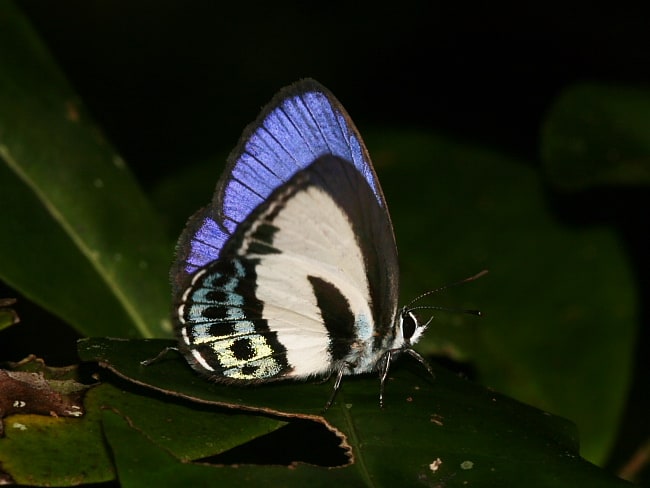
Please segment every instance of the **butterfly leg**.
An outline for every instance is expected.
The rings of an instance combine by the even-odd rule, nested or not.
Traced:
[[[380,387],[379,402],[380,408],[384,408],[384,402],[383,404],[384,395],[385,383],[388,373],[392,359],[393,351],[389,350],[383,355],[383,362],[380,371]]]
[[[139,362],[143,366],[148,366],[158,361],[164,357],[169,351],[174,351],[179,352],[178,348],[173,346],[169,346],[164,348],[161,352],[156,355],[156,356]]]
[[[347,365],[343,364],[340,368],[337,374],[333,390],[324,408],[324,411],[328,410],[332,404],[335,398],[340,387],[343,375]]]
[[[380,369],[380,391],[379,400],[380,408],[384,407],[383,399],[384,401],[385,382],[389,372],[390,366],[394,353],[397,354],[405,352],[417,360],[427,371],[434,380],[435,378],[435,374],[427,361],[418,353],[412,349],[395,349],[386,351],[382,357],[382,361]]]
[[[417,360],[427,371],[431,376],[434,380],[435,378],[435,374],[432,369],[428,362],[418,353],[415,350],[411,349],[405,349],[404,351]]]
[[[329,372],[326,376],[319,380],[314,381],[315,384],[323,384],[329,382],[329,381],[332,377],[333,372]]]

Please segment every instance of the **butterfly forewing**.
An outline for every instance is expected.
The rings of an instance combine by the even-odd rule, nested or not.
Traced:
[[[280,91],[262,111],[256,121],[246,128],[237,146],[229,156],[227,165],[217,187],[212,203],[193,217],[179,239],[176,260],[170,272],[175,295],[182,293],[196,271],[219,258],[224,245],[242,222],[278,188],[286,183],[291,177],[323,155],[334,155],[350,163],[365,179],[380,206],[386,207],[379,183],[373,169],[365,146],[357,130],[344,108],[328,90],[313,80],[303,80]]]

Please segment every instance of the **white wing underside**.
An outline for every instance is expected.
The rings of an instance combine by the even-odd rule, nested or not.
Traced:
[[[278,229],[273,236],[273,246],[279,253],[256,254],[247,250],[253,242],[256,225],[252,226],[244,240],[241,254],[248,259],[260,259],[260,264],[256,266],[257,280],[257,298],[263,302],[263,316],[286,348],[288,362],[295,369],[287,376],[300,377],[322,374],[331,370],[334,366],[328,350],[330,339],[308,276],[316,277],[334,285],[347,300],[354,318],[358,343],[362,343],[372,336],[373,327],[370,306],[370,295],[362,253],[347,215],[332,199],[327,192],[316,186],[309,186],[282,202],[282,207],[272,220],[272,225]],[[277,210],[272,204],[266,213],[270,214]]]

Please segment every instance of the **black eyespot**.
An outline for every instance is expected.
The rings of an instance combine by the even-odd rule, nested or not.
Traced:
[[[402,324],[402,335],[405,340],[409,340],[413,335],[417,327],[418,323],[417,319],[413,313],[407,310],[403,311],[401,316]]]

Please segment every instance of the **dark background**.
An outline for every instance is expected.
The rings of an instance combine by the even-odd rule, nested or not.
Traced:
[[[590,2],[509,6],[466,3],[401,0],[388,6],[381,4],[353,5],[349,2],[306,3],[248,2],[171,2],[116,0],[48,2],[25,0],[16,2],[29,17],[95,119],[147,189],[176,167],[207,159],[234,146],[242,129],[279,88],[301,77],[314,77],[332,90],[348,110],[363,133],[365,126],[420,127],[485,145],[516,156],[531,165],[539,165],[539,131],[545,115],[560,92],[574,82],[587,81],[646,84],[650,81],[650,17],[636,6],[620,3],[597,6]],[[626,423],[609,468],[614,468],[626,460],[649,433]],[[628,410],[630,420],[648,410],[647,385],[636,385]],[[640,345],[637,372],[642,368],[648,347]],[[646,253],[630,244],[634,259]],[[639,269],[650,270],[646,259]]]
[[[536,163],[539,126],[550,104],[562,89],[575,81],[594,80],[638,83],[650,80],[650,23],[647,16],[620,3],[598,7],[589,3],[564,3],[562,9],[554,9],[548,3],[507,8],[486,4],[402,0],[388,6],[381,4],[282,2],[223,2],[89,1],[43,2],[30,0],[18,2],[52,50],[92,113],[145,184],[170,166],[214,154],[215,146],[233,147],[243,126],[253,120],[261,106],[281,87],[305,76],[316,78],[335,93],[359,125],[418,125],[503,148]]]

